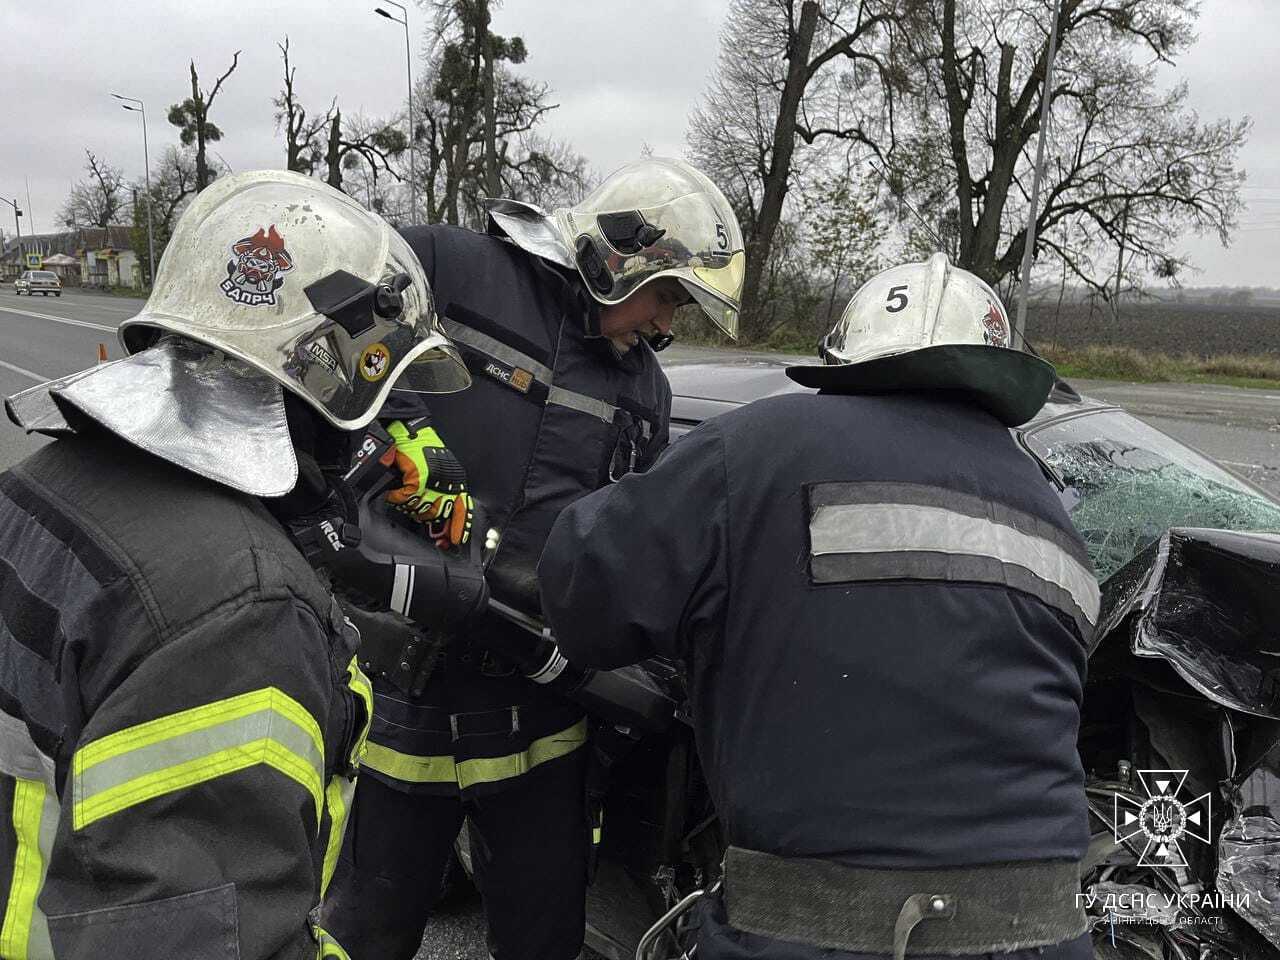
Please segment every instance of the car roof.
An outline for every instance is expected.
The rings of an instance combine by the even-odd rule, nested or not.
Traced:
[[[676,419],[702,420],[754,400],[784,394],[817,392],[795,382],[785,375],[787,365],[812,362],[808,358],[766,353],[745,353],[728,357],[725,351],[693,351],[685,348],[677,355],[663,358],[663,366],[678,402],[674,406],[673,415]],[[1063,381],[1059,381],[1046,404],[1029,423],[1018,429],[1026,430],[1062,416],[1077,415],[1088,410],[1113,408],[1113,405],[1077,393]]]

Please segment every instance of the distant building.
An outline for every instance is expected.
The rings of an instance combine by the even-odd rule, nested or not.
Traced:
[[[131,227],[124,225],[112,225],[105,228],[91,227],[46,234],[6,238],[0,257],[0,278],[11,281],[28,267],[28,256],[35,254],[44,259],[57,258],[47,266],[58,273],[65,285],[142,287],[142,271],[138,256],[131,246]],[[68,258],[74,261],[75,266],[67,262]]]
[[[7,280],[15,279],[23,270],[29,269],[26,258],[29,253],[45,257],[59,253],[70,256],[75,256],[75,232],[67,232],[26,235],[20,237],[6,236],[0,256],[0,276]]]

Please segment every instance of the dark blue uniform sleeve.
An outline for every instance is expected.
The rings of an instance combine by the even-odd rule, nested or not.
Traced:
[[[696,644],[715,643],[721,633],[728,600],[728,504],[723,439],[713,423],[704,424],[670,446],[648,473],[631,475],[570,505],[558,516],[538,566],[542,608],[566,658],[582,667],[615,668],[656,655],[685,658]]]

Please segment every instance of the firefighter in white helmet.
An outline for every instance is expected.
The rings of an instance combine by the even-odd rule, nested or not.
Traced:
[[[1099,592],[1084,545],[1050,486],[1007,429],[1034,417],[1054,383],[1052,366],[1011,346],[1007,313],[991,288],[940,255],[879,273],[857,292],[823,346],[825,364],[788,367],[790,377],[821,392],[772,396],[707,421],[674,444],[652,469],[568,506],[559,516],[538,566],[544,609],[565,657],[584,667],[613,668],[659,654],[688,664],[698,753],[727,838],[723,897],[710,898],[698,933],[700,959],[991,954],[1018,960],[1085,960],[1093,954],[1078,900],[1078,864],[1089,842],[1083,772],[1076,749],[1087,645],[1099,612]]]
[[[677,328],[703,314],[728,335],[735,334],[745,257],[741,232],[726,198],[704,175],[683,161],[651,158],[620,168],[578,205],[547,213],[510,199],[490,202],[488,236],[441,224],[404,231],[436,293],[446,331],[458,346],[476,380],[464,398],[433,398],[428,413],[466,470],[467,481],[497,545],[485,568],[492,597],[528,617],[540,616],[535,564],[557,513],[573,500],[649,464],[667,440],[671,390],[655,356]],[[606,746],[590,743],[583,708],[525,676],[495,648],[519,629],[492,616],[454,636],[423,687],[375,680],[375,717],[351,830],[326,909],[326,924],[359,956],[407,960],[416,953],[465,817],[470,832],[472,859],[485,899],[490,951],[501,960],[572,960],[582,948],[586,875],[600,839],[601,781],[590,774],[588,759]],[[415,421],[428,410],[395,393],[390,411]],[[417,457],[413,438],[405,435],[397,448],[407,462]]]
[[[465,388],[470,378],[435,317],[432,295],[413,251],[383,220],[323,183],[295,174],[267,170],[219,179],[194,200],[176,227],[143,312],[120,326],[127,358],[31,389],[6,403],[11,420],[58,439],[0,476],[0,804],[3,814],[0,956],[39,958],[282,958],[347,956],[317,923],[319,902],[333,871],[372,712],[371,689],[354,661],[358,635],[282,526],[332,495],[323,469],[349,459],[352,436],[376,415],[391,387],[444,393]]]

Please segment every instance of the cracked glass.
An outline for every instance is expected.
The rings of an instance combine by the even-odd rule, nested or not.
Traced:
[[[1203,456],[1120,410],[1106,410],[1048,423],[1027,433],[1024,439],[1033,450],[1054,469],[1066,487],[1060,495],[1075,527],[1084,539],[1100,582],[1108,577],[1172,527],[1196,527],[1259,532],[1280,532],[1280,504]]]

